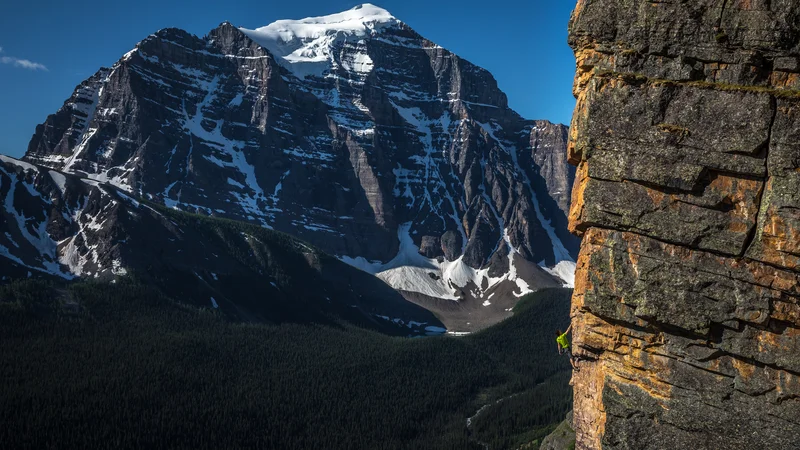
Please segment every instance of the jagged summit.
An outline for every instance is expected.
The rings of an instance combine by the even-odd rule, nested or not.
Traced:
[[[377,34],[380,30],[402,23],[386,10],[370,4],[363,4],[352,9],[331,15],[294,20],[280,20],[254,30],[240,28],[241,31],[276,57],[281,64],[301,79],[311,75],[321,76],[336,66],[334,50],[345,42],[359,42],[367,36]],[[369,72],[372,68],[372,61],[366,57],[353,62],[357,72]]]

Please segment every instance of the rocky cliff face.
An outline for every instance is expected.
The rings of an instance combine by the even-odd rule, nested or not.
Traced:
[[[280,322],[289,321],[329,323],[335,318],[388,333],[404,335],[436,334],[444,332],[442,325],[430,312],[410,303],[383,282],[287,235],[244,223],[204,218],[135,200],[117,187],[0,156],[0,277],[0,281],[33,277],[98,279],[115,282],[118,276],[134,276],[186,304],[217,310],[235,320]]]
[[[579,1],[571,19],[569,40],[578,61],[574,88],[578,101],[570,132],[569,160],[578,167],[569,220],[571,230],[583,236],[572,309],[576,351],[585,358],[574,376],[576,448],[652,449],[675,448],[734,449],[799,448],[800,427],[800,147],[800,1],[734,1],[654,2],[634,0]]]
[[[239,29],[226,22],[201,39],[178,29],[164,29],[146,38],[110,68],[103,69],[80,85],[62,108],[37,128],[24,159],[28,161],[106,182],[174,208],[251,222],[292,233],[363,269],[379,273],[411,266],[413,273],[383,275],[395,287],[438,298],[488,297],[501,283],[513,286],[518,296],[532,288],[571,282],[571,271],[557,266],[573,264],[578,241],[566,231],[566,217],[572,173],[564,160],[566,126],[523,119],[511,109],[491,74],[429,41],[384,10],[367,4],[339,14],[301,20],[283,20],[255,30]],[[416,277],[417,282],[400,284],[396,280]]]

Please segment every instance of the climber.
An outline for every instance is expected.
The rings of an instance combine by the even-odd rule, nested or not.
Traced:
[[[570,348],[570,344],[567,335],[570,333],[572,325],[570,324],[566,331],[562,334],[560,330],[556,330],[556,340],[559,354],[563,354],[566,353],[574,370],[578,370],[578,367],[576,366],[575,359],[572,353]]]

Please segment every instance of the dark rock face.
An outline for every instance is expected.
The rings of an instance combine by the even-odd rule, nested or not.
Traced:
[[[800,49],[799,1],[660,3],[620,0],[608,2],[579,1],[570,24],[570,41],[578,62],[575,90],[578,102],[570,131],[569,160],[578,166],[569,220],[570,229],[584,237],[577,266],[573,307],[576,352],[585,358],[574,376],[576,448],[652,449],[671,448],[737,449],[796,448],[800,424],[800,243],[798,234],[800,203],[800,99],[795,57]]]
[[[546,217],[550,218],[555,233],[571,253],[579,246],[579,240],[568,232],[567,221],[571,199],[572,188],[575,178],[576,168],[568,162],[567,153],[562,150],[567,147],[568,135],[568,128],[560,125],[555,125],[545,121],[536,121],[536,126],[531,135],[532,161],[525,164],[532,164],[538,174],[532,180],[537,192],[547,192],[548,196],[540,196],[539,200],[540,206],[544,211]]]
[[[531,134],[532,159],[535,166],[539,170],[540,180],[544,181],[550,198],[554,201],[566,216],[569,210],[571,192],[575,177],[575,167],[569,164],[567,160],[567,154],[561,150],[566,149],[568,138],[568,128],[560,125],[555,125],[545,121],[536,121],[536,129]]]
[[[0,196],[3,200],[2,218],[0,226],[0,267],[4,278],[22,278],[43,273],[69,279],[82,275],[89,276],[104,274],[124,274],[124,270],[114,263],[120,256],[113,243],[119,238],[115,221],[116,205],[103,199],[94,182],[85,183],[57,172],[40,169],[32,165],[0,156]]]
[[[420,249],[420,253],[429,258],[433,259],[443,255],[443,251],[441,245],[441,241],[439,237],[431,236],[423,236],[421,242]]]
[[[158,209],[134,199],[110,184],[80,178],[0,156],[0,217],[0,271],[2,278],[51,277],[70,279],[77,277],[111,280],[131,273],[183,302],[202,307],[218,309],[235,320],[280,322],[284,321],[325,322],[335,317],[387,333],[404,335],[426,333],[425,327],[442,325],[430,312],[410,303],[383,282],[287,235],[244,223],[207,219],[164,208]]]
[[[444,256],[449,260],[455,260],[458,256],[463,244],[462,245],[463,240],[461,235],[451,230],[446,232],[442,236],[441,241],[442,249]]]
[[[539,447],[539,450],[574,450],[576,442],[575,439],[575,433],[572,427],[572,422],[573,414],[571,410],[566,416],[565,420],[550,434],[543,439]]]
[[[377,18],[365,16],[355,31],[330,30],[316,41],[300,33],[278,46],[306,45],[309,52],[322,52],[327,69],[315,72],[316,62],[297,70],[289,55],[270,53],[258,30],[239,30],[226,22],[202,39],[177,29],[164,29],[146,38],[109,69],[103,69],[79,86],[63,107],[36,129],[24,160],[100,180],[174,208],[250,222],[294,234],[335,255],[386,263],[398,255],[398,236],[405,228],[424,256],[460,259],[474,270],[488,267],[497,251],[507,252],[510,245],[524,259],[551,267],[562,261],[574,260],[579,242],[566,231],[566,212],[573,173],[564,160],[566,126],[525,120],[507,107],[507,100],[490,74],[427,40],[381,9]]]

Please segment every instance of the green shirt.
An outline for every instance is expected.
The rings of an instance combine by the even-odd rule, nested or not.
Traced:
[[[558,344],[560,344],[562,348],[567,349],[569,348],[569,342],[567,336],[568,333],[565,333],[559,336],[558,336],[556,340]]]

